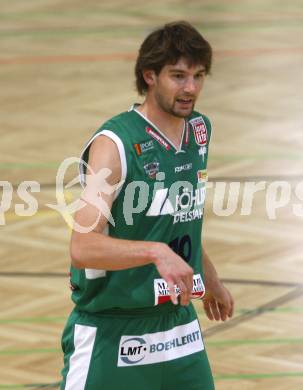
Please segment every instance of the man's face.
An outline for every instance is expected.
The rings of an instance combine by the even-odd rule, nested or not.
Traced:
[[[205,77],[205,67],[202,65],[196,65],[189,67],[186,59],[182,58],[174,65],[165,65],[157,77],[155,74],[155,82],[151,92],[154,96],[159,108],[163,111],[177,117],[184,118],[188,116],[192,113],[196,101],[202,88]]]

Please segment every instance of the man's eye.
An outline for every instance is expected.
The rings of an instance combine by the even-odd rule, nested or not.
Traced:
[[[178,79],[181,79],[185,77],[181,74],[175,74],[174,77]]]

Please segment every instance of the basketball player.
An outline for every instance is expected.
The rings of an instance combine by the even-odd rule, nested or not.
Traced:
[[[71,240],[71,273],[72,297],[75,307],[68,320],[62,338],[64,357],[63,379],[61,389],[70,390],[195,390],[214,390],[214,384],[198,320],[191,299],[203,297],[204,308],[209,319],[224,320],[233,315],[233,297],[220,281],[214,267],[200,244],[206,181],[208,149],[211,133],[211,124],[206,116],[193,110],[211,65],[212,51],[208,42],[187,22],[177,22],[168,24],[150,34],[144,41],[140,49],[135,68],[137,92],[145,97],[144,101],[105,122],[88,143],[82,156],[84,162],[80,168],[83,179],[86,172],[85,206],[77,212],[76,221],[80,227],[96,226],[93,230],[85,234],[74,230]],[[110,211],[101,213],[95,203],[89,201],[90,183],[94,175],[88,175],[87,165],[94,173],[107,172],[106,184],[97,189],[100,197]],[[108,187],[117,189],[109,192]]]

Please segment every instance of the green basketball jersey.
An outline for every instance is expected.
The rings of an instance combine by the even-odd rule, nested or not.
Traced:
[[[134,106],[128,111],[114,117],[102,125],[85,147],[82,158],[87,164],[90,145],[95,138],[102,134],[111,138],[116,144],[120,155],[123,184],[119,189],[111,210],[112,222],[108,224],[108,233],[111,237],[133,240],[155,241],[166,243],[187,262],[194,270],[193,294],[200,298],[204,293],[203,274],[201,259],[201,234],[207,175],[206,169],[207,165],[208,148],[211,132],[211,126],[208,118],[195,111],[185,121],[182,139],[180,147],[175,147],[158,128],[140,113]],[[72,298],[78,309],[90,312],[97,312],[114,308],[140,308],[154,306],[170,300],[167,284],[161,277],[153,264],[119,271],[107,271],[90,269],[80,270],[71,267],[71,282],[73,289]],[[80,165],[80,172],[84,183],[85,163]]]

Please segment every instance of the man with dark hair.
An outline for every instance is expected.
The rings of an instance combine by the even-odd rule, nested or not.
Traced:
[[[100,389],[127,390],[174,390],[179,389],[214,390],[214,385],[196,312],[191,302],[192,298],[203,298],[204,309],[209,318],[224,321],[233,314],[233,298],[219,279],[214,267],[201,245],[201,235],[207,173],[206,169],[211,128],[208,118],[193,109],[206,77],[210,70],[212,53],[210,44],[187,22],[169,23],[149,35],[141,46],[135,69],[137,90],[145,96],[143,104],[136,104],[128,111],[113,117],[102,125],[85,147],[80,168],[82,182],[85,187],[82,207],[76,214],[77,227],[82,226],[87,233],[74,229],[71,240],[71,274],[72,296],[75,306],[63,333],[62,344],[64,355],[62,390],[96,390]],[[90,194],[96,186],[99,199],[105,208],[91,199]],[[86,167],[99,175],[85,175]]]
[[[148,36],[141,45],[135,68],[136,84],[137,90],[140,95],[144,95],[147,91],[148,87],[143,75],[143,71],[147,69],[153,69],[158,76],[163,67],[167,64],[173,65],[182,57],[186,59],[189,66],[198,65],[204,65],[205,75],[210,72],[212,56],[212,50],[210,44],[201,36],[199,32],[186,22],[174,22],[166,25],[162,28],[155,31]]]

